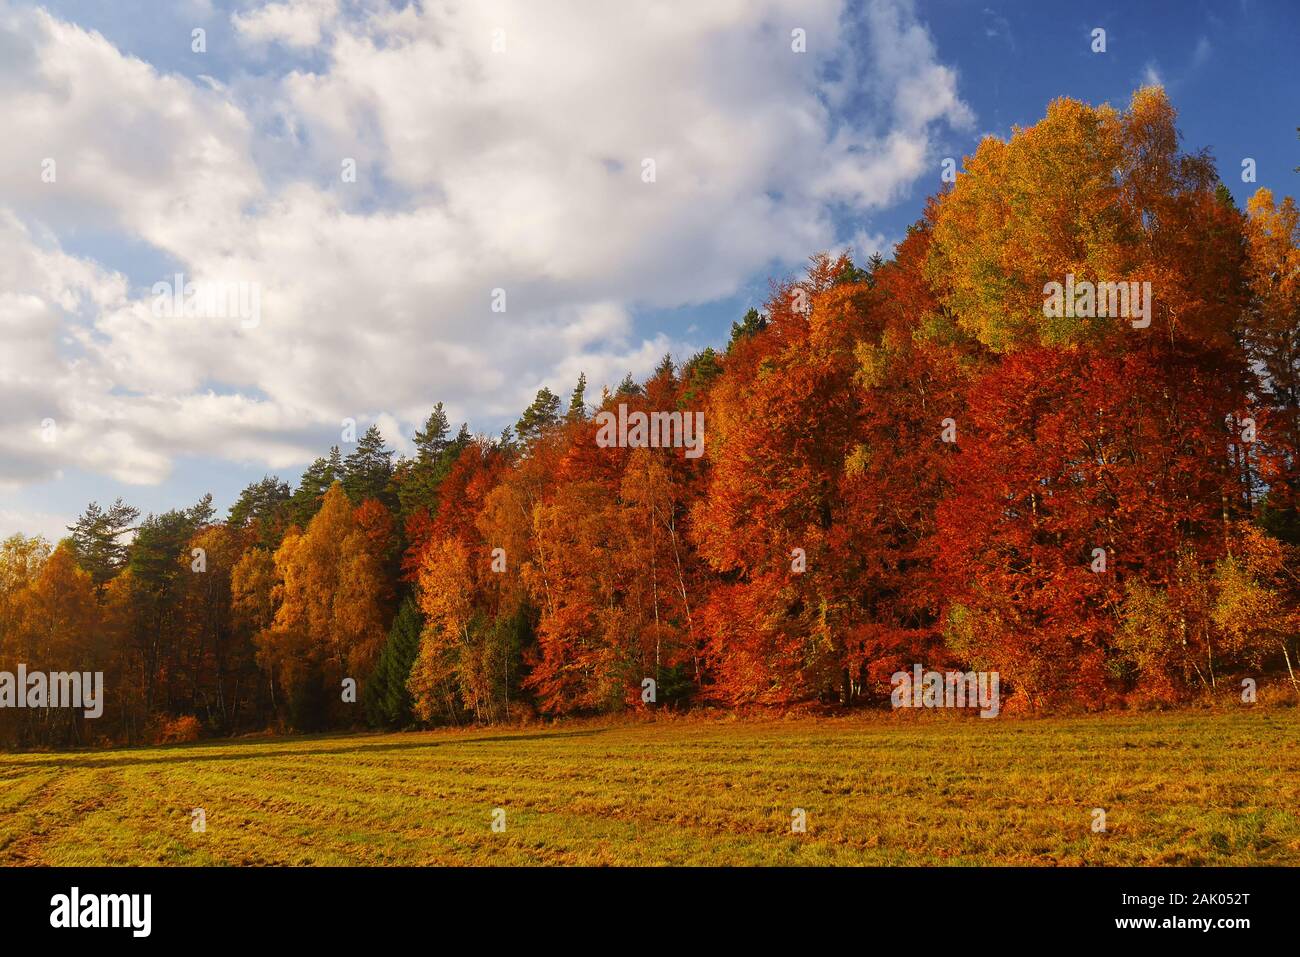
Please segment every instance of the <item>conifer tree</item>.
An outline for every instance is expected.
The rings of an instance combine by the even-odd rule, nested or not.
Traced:
[[[531,446],[545,433],[559,423],[561,403],[559,398],[545,386],[537,392],[533,402],[524,412],[514,429],[515,433],[519,440],[527,446]]]
[[[96,587],[100,588],[126,566],[128,552],[127,545],[121,539],[132,527],[139,515],[139,510],[126,504],[120,498],[106,511],[92,501],[74,525],[68,525],[78,566],[89,573]]]
[[[585,420],[586,416],[585,400],[586,382],[585,373],[580,373],[579,378],[572,392],[567,417],[570,422]]]
[[[367,719],[371,726],[397,728],[410,723],[413,719],[411,695],[407,688],[407,682],[419,649],[424,622],[417,603],[412,596],[403,601],[393,622],[374,671],[366,685],[363,696]]]
[[[325,492],[337,481],[343,478],[343,461],[339,450],[336,446],[331,448],[328,458],[317,458],[308,469],[304,471],[297,488],[292,495],[288,510],[290,520],[301,528],[305,528],[318,511]]]
[[[392,450],[385,448],[383,437],[376,425],[371,425],[358,441],[357,446],[344,462],[342,483],[349,498],[355,505],[372,498],[390,505],[389,483],[392,477]]]

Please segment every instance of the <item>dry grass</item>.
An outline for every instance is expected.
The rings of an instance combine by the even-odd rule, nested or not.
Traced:
[[[289,864],[293,865],[574,864],[1300,864],[1300,715],[1293,709],[1235,711],[990,721],[911,715],[753,722],[703,720],[255,740],[88,753],[0,755],[0,860],[7,864]],[[807,809],[808,833],[790,833],[794,807]],[[1106,809],[1107,832],[1092,832],[1092,808]],[[206,833],[191,831],[191,809],[206,810]],[[504,834],[489,827],[496,806],[507,812]]]

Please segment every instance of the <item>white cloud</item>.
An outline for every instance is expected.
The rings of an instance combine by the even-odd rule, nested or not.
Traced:
[[[232,18],[245,41],[321,48],[321,72],[249,73],[223,83],[166,75],[116,50],[104,37],[40,13],[0,13],[0,89],[6,97],[6,142],[0,149],[1,396],[24,424],[0,439],[0,480],[30,483],[71,465],[132,482],[161,482],[177,453],[212,455],[284,468],[307,461],[342,417],[377,423],[399,448],[437,400],[476,425],[515,417],[543,383],[565,393],[583,370],[592,388],[649,372],[666,350],[683,359],[697,344],[635,330],[636,310],[687,306],[731,295],[775,261],[796,269],[812,252],[875,236],[862,226],[838,236],[830,212],[838,206],[863,223],[932,171],[941,127],[968,126],[973,118],[909,3],[877,0],[852,24],[834,0],[662,4],[633,11],[618,4],[357,4],[297,0],[247,7]],[[160,253],[192,280],[257,283],[261,324],[153,315],[148,287],[172,274],[122,276],[66,249],[87,230]],[[60,421],[59,441],[43,445],[35,433],[46,414]],[[807,30],[808,54],[789,48],[793,27]],[[56,183],[39,181],[45,156],[58,161]],[[357,161],[357,183],[341,182],[343,159]],[[490,309],[496,287],[508,293],[505,314]],[[656,161],[656,182],[641,181],[645,158]],[[506,52],[491,49],[497,29],[505,30]]]
[[[878,232],[870,233],[864,230],[860,230],[853,235],[850,246],[855,264],[864,265],[873,254],[878,253],[887,260],[891,256],[895,247],[900,240],[887,238],[884,234]]]
[[[279,42],[291,47],[309,47],[318,44],[326,27],[334,20],[338,12],[338,0],[288,0],[288,2],[270,3],[243,13],[235,13],[231,19],[239,34],[248,40],[256,43]]]
[[[0,204],[59,232],[120,230],[125,236],[184,258],[196,249],[227,250],[240,245],[240,209],[263,193],[258,170],[251,157],[251,124],[224,90],[159,73],[146,63],[123,55],[101,36],[60,21],[42,11],[5,13],[0,10],[0,87],[5,97],[5,139],[0,155]],[[52,161],[53,183],[42,180],[48,161]]]

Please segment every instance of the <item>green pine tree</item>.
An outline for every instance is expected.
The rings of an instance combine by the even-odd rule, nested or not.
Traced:
[[[411,669],[418,654],[423,624],[423,617],[414,598],[408,597],[403,602],[391,626],[388,638],[363,692],[363,704],[367,720],[373,728],[399,728],[410,724],[413,719],[411,696],[406,686]]]
[[[844,266],[835,276],[833,281],[833,285],[854,284],[866,284],[870,286],[874,285],[874,268],[870,263],[880,258],[878,254],[873,254],[867,270],[860,269],[849,258]]]
[[[131,529],[139,515],[139,510],[126,504],[119,498],[106,512],[95,502],[91,502],[83,513],[69,528],[78,565],[89,574],[97,587],[102,587],[127,565],[128,546],[119,539]]]
[[[392,476],[392,450],[385,448],[383,437],[376,425],[371,425],[358,441],[356,448],[347,457],[343,464],[343,487],[352,503],[358,503],[373,497],[390,505],[392,496],[388,487]]]
[[[750,308],[739,323],[733,321],[727,349],[729,353],[736,343],[741,340],[753,337],[765,329],[768,323],[767,318],[761,315],[757,309]]]
[[[560,422],[561,400],[545,386],[537,392],[534,402],[524,412],[514,429],[516,436],[525,446],[530,446]]]
[[[644,394],[644,390],[633,378],[630,372],[628,372],[616,390],[615,395],[618,397],[638,396]]]
[[[424,428],[416,432],[414,437],[418,458],[425,462],[432,462],[439,459],[452,442],[447,439],[449,424],[442,402],[438,402],[426,421]]]
[[[280,534],[289,521],[291,491],[288,485],[275,476],[264,476],[262,480],[249,484],[228,511],[227,524],[233,528],[254,527],[257,531],[259,543],[268,548],[274,548],[278,543]]]
[[[338,446],[332,448],[328,458],[317,458],[302,475],[298,487],[293,493],[288,508],[289,518],[295,524],[304,528],[319,510],[322,498],[335,481],[340,480],[343,474],[343,462]]]
[[[414,435],[417,452],[415,459],[402,459],[394,469],[392,484],[396,491],[402,521],[418,509],[425,508],[432,514],[437,514],[440,487],[459,456],[472,440],[467,424],[463,423],[454,439],[448,440],[448,421],[440,401],[427,420],[424,428]]]
[[[566,418],[571,422],[585,420],[586,416],[585,395],[587,381],[584,373],[580,373],[579,378],[572,392],[569,407]]]
[[[207,495],[194,508],[183,510],[171,510],[157,516],[150,514],[139,525],[129,551],[128,566],[143,591],[161,597],[171,597],[175,583],[183,569],[178,560],[185,553],[191,537],[211,518],[211,496]]]
[[[686,387],[683,393],[681,403],[684,407],[698,400],[708,388],[710,383],[722,373],[723,367],[718,355],[712,347],[708,347],[691,358],[682,368],[682,380]]]

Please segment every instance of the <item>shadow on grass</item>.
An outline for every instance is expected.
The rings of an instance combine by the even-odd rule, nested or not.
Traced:
[[[607,727],[581,730],[519,734],[501,734],[482,737],[427,737],[422,740],[366,743],[370,735],[342,736],[335,734],[305,735],[271,739],[217,740],[187,744],[167,745],[103,752],[101,756],[85,752],[63,755],[51,754],[52,760],[39,764],[61,768],[112,768],[143,765],[197,762],[231,762],[317,755],[363,754],[485,744],[588,737],[604,733]],[[272,740],[277,744],[309,744],[315,741],[350,742],[343,746],[322,748],[266,748]],[[231,749],[249,749],[242,753],[231,753]],[[0,763],[6,756],[0,754]]]

